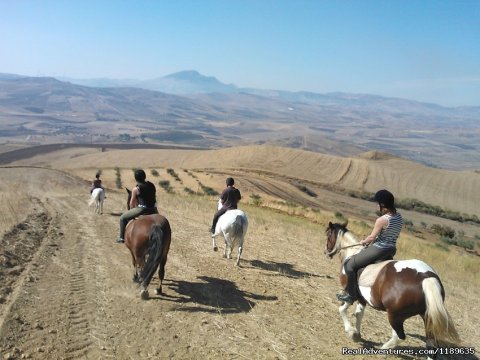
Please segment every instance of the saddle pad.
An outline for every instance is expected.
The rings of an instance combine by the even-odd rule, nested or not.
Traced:
[[[379,272],[384,268],[382,267],[395,260],[386,260],[388,261],[384,261],[377,263],[369,265],[365,268],[364,268],[359,277],[358,282],[359,286],[366,287],[372,287],[377,277]]]

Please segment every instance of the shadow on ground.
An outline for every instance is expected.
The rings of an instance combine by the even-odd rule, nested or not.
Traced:
[[[223,313],[225,314],[234,313],[248,312],[256,305],[255,301],[273,301],[279,299],[275,296],[260,295],[245,291],[240,290],[234,282],[223,279],[201,276],[199,282],[195,282],[172,280],[167,280],[163,283],[180,296],[165,296],[166,299],[174,302],[192,305],[186,306],[179,306],[175,311],[200,312]]]
[[[296,279],[308,277],[321,277],[325,278],[332,279],[332,277],[328,275],[321,275],[308,272],[301,271],[294,269],[294,265],[287,263],[282,263],[270,261],[266,262],[259,260],[250,260],[252,261],[245,260],[245,262],[249,262],[252,267],[276,273],[273,275],[283,276]]]

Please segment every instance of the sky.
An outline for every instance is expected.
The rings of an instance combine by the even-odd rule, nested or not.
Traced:
[[[296,91],[365,93],[410,99],[448,106],[480,106],[480,0],[328,0],[95,0],[0,0],[0,72],[33,76],[51,76],[76,78],[153,79],[184,70],[195,70],[206,76],[215,76],[219,81],[243,87]]]

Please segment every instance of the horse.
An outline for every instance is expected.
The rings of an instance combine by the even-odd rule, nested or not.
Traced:
[[[365,268],[359,270],[359,286],[360,294],[355,312],[356,324],[354,328],[347,317],[347,310],[351,304],[345,302],[339,308],[339,312],[344,324],[345,331],[353,341],[361,341],[360,328],[365,308],[367,304],[377,310],[386,311],[392,330],[392,337],[382,345],[382,349],[393,348],[406,338],[403,325],[406,319],[417,315],[422,317],[425,328],[427,349],[436,347],[440,344],[454,344],[459,343],[460,339],[450,316],[444,304],[445,290],[437,273],[423,261],[411,259],[409,260],[389,260],[369,265]],[[330,259],[338,252],[342,266],[340,274],[340,282],[342,286],[346,285],[347,280],[343,265],[346,259],[360,251],[362,246],[357,238],[346,228],[346,224],[330,223],[326,231],[327,238],[324,253]]]
[[[151,214],[149,215],[142,215],[130,221],[127,225],[125,232],[125,244],[131,253],[134,270],[133,281],[139,283],[141,288],[140,295],[142,299],[148,299],[149,294],[147,289],[157,268],[159,269],[159,287],[155,289],[155,295],[162,295],[162,285],[165,275],[165,267],[171,242],[171,228],[169,222],[164,216],[157,214]],[[128,194],[127,209],[131,209],[129,205],[131,196],[131,191],[126,189]]]
[[[231,260],[231,255],[234,245],[238,243],[238,256],[235,265],[239,267],[240,258],[243,248],[244,238],[248,228],[248,219],[246,215],[242,210],[236,209],[229,210],[219,218],[216,226],[215,231],[212,235],[213,247],[214,252],[218,250],[215,239],[215,237],[221,234],[224,236],[225,246],[223,257]],[[217,210],[219,210],[222,206],[221,200],[219,198]]]
[[[103,189],[101,188],[94,188],[91,194],[91,197],[88,203],[89,206],[95,204],[95,212],[98,214],[103,214],[103,204],[105,197],[105,193]]]

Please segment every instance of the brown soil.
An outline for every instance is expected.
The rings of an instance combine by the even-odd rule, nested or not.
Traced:
[[[324,224],[314,224],[266,210],[249,208],[250,225],[240,269],[235,267],[233,261],[221,258],[222,249],[213,253],[207,229],[216,204],[211,199],[161,194],[160,211],[171,221],[173,236],[163,296],[153,296],[153,289],[159,282],[155,278],[150,287],[151,299],[140,300],[139,291],[132,281],[131,258],[125,246],[114,242],[118,229],[118,215],[124,210],[125,192],[108,190],[104,215],[95,215],[87,205],[88,182],[57,170],[26,168],[0,169],[2,190],[21,184],[30,201],[21,205],[5,195],[2,217],[12,210],[22,215],[10,225],[2,224],[0,246],[0,352],[4,359],[150,359],[344,359],[341,348],[378,347],[391,336],[385,313],[367,309],[364,321],[363,334],[365,341],[355,343],[346,338],[337,310],[338,306],[335,295],[339,288],[337,280],[338,263],[325,260],[322,255]],[[447,303],[461,335],[467,343],[478,347],[478,334],[470,333],[478,316],[467,317],[474,299],[467,294],[450,294]],[[400,349],[423,349],[423,324],[416,318],[406,322],[407,340]],[[379,357],[391,359],[413,359],[414,355]],[[373,359],[367,355],[354,358]]]

